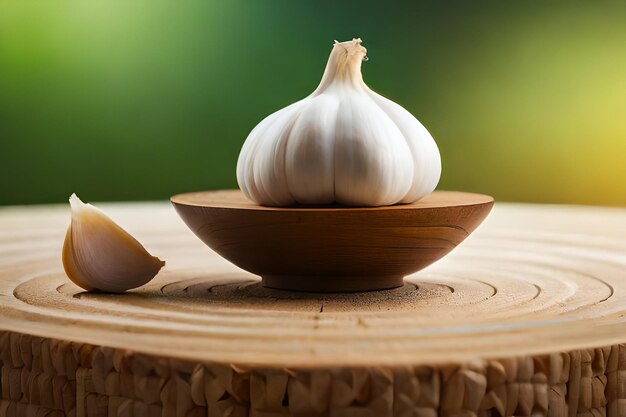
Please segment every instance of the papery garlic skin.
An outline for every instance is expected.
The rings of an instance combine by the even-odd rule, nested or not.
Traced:
[[[243,146],[237,163],[237,178],[239,186],[247,197],[261,205],[272,206],[313,205],[337,203],[349,206],[379,206],[414,202],[435,190],[441,174],[440,154],[434,139],[422,124],[404,108],[369,89],[362,80],[361,63],[367,56],[359,38],[348,42],[335,43],[319,86],[311,95],[266,117],[251,131]]]
[[[72,216],[70,225],[67,231],[62,251],[62,260],[65,271],[69,278],[78,286],[89,291],[97,290],[106,292],[119,293],[144,285],[152,279],[166,263],[149,254],[143,246],[132,236],[114,222],[103,212],[92,205],[83,203],[74,193],[70,198]]]

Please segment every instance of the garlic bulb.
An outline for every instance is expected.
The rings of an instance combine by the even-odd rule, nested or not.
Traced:
[[[62,260],[65,271],[68,276],[75,284],[88,291],[95,290],[118,293],[147,284],[166,263],[151,255],[146,250],[137,240],[115,223],[103,212],[89,204],[83,203],[74,193],[70,198],[71,209],[72,213],[70,226],[67,231],[62,251]]]
[[[432,192],[439,181],[441,170],[440,156],[436,143],[423,125],[404,108],[370,90],[363,82],[360,63],[368,58],[359,38],[345,42],[335,42],[319,86],[311,95],[266,117],[251,131],[242,148],[237,165],[237,177],[240,188],[247,197],[261,205],[274,206],[288,206],[296,204],[326,204],[337,203],[350,206],[378,206],[413,202]]]

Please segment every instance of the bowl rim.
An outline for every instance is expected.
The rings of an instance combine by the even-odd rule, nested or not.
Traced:
[[[494,197],[484,194],[459,191],[437,190],[415,202],[388,206],[364,207],[355,207],[335,205],[297,206],[283,207],[261,206],[247,199],[240,189],[219,189],[175,194],[169,198],[173,205],[180,206],[219,209],[282,212],[332,212],[336,211],[347,212],[428,209],[441,209],[453,207],[484,205],[494,204]],[[208,195],[223,196],[213,200],[193,201],[199,197]],[[439,199],[431,202],[430,199]],[[229,201],[223,197],[229,197]]]

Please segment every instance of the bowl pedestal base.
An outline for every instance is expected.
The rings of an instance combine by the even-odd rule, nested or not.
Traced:
[[[354,276],[262,276],[262,285],[267,288],[296,291],[321,292],[352,292],[382,290],[397,288],[404,285],[404,277],[400,275],[394,275],[390,276],[374,276],[370,277]]]

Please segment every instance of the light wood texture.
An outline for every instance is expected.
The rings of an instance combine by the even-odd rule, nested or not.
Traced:
[[[262,288],[260,279],[233,266],[210,250],[185,227],[169,204],[104,205],[100,206],[168,265],[149,285],[123,295],[84,294],[65,277],[60,262],[60,249],[69,219],[69,207],[0,208],[0,416],[413,416],[626,416],[626,209],[498,204],[480,228],[448,256],[410,277],[403,287],[385,291],[353,294],[306,294]]]
[[[478,194],[438,191],[413,204],[366,208],[350,208],[334,206],[286,208],[262,207],[248,201],[240,190],[228,190],[175,195],[171,200],[180,216],[195,234],[211,248],[236,265],[262,278],[262,286],[280,289],[324,292],[363,291],[396,288],[402,286],[404,277],[425,267],[447,254],[466,238],[485,218],[493,206],[493,197]]]

